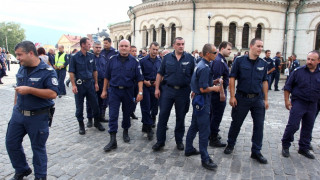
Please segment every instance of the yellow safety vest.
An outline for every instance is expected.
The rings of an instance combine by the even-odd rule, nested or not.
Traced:
[[[56,54],[55,59],[55,66],[59,67],[60,66],[64,65],[65,61],[65,57],[66,53],[64,53],[60,55],[60,58],[59,56],[58,58],[59,54]]]

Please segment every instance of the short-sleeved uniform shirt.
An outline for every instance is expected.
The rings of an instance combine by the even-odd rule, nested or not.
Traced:
[[[262,92],[262,85],[263,81],[267,81],[267,62],[260,58],[259,57],[255,60],[250,60],[248,55],[244,55],[235,59],[231,69],[230,77],[233,77],[238,80],[237,87],[237,91],[240,91],[244,93],[251,94],[258,94]]]
[[[99,56],[94,55],[95,60],[96,64],[96,68],[98,72],[98,79],[104,79],[105,77],[106,70],[107,58],[103,55],[100,54]]]
[[[202,94],[200,90],[200,88],[206,89],[207,88],[211,86],[213,86],[213,75],[211,70],[210,69],[210,64],[207,60],[203,59],[201,59],[197,65],[195,70],[192,76],[191,83],[191,89],[194,93],[198,94]],[[208,94],[207,92],[206,94]]]
[[[119,53],[117,50],[112,47],[111,46],[109,50],[103,49],[100,54],[100,55],[104,55],[105,56],[107,60],[109,60],[111,56],[115,55]]]
[[[280,71],[278,67],[280,66],[281,62],[280,58],[276,56],[274,57],[275,71],[273,72],[278,73],[280,73]]]
[[[16,75],[17,87],[20,86],[27,86],[36,88],[41,89],[50,89],[54,91],[58,94],[59,90],[58,89],[58,83],[56,71],[51,67],[47,64],[42,61],[39,60],[40,62],[38,66],[30,73],[28,75],[27,68],[28,67],[22,66],[21,66]],[[24,95],[17,93],[17,102],[16,106],[21,110],[36,110],[48,107],[54,105],[54,101],[51,99],[44,99],[30,94]]]
[[[148,80],[154,81],[156,80],[156,76],[159,68],[161,64],[161,57],[160,59],[157,55],[155,59],[153,59],[149,56],[151,55],[147,55],[147,56],[143,58],[139,61],[141,68],[143,76],[145,80],[150,81]]]
[[[69,72],[71,72],[75,74],[75,78],[84,80],[93,78],[93,72],[96,71],[97,71],[96,66],[95,59],[93,54],[89,52],[86,52],[86,55],[82,55],[84,54],[80,51],[73,56],[72,57],[69,68]]]
[[[165,84],[173,86],[190,86],[191,79],[195,66],[195,60],[193,56],[191,54],[184,52],[183,53],[179,61],[177,59],[175,55],[175,51],[166,55],[165,55],[158,72],[158,73],[165,78],[163,80]]]
[[[298,67],[300,67],[300,64],[298,60],[297,59],[293,61],[290,66],[289,73],[290,73],[296,69]]]
[[[117,86],[132,87],[136,84],[135,82],[143,81],[144,80],[142,74],[140,65],[136,58],[131,55],[127,56],[129,57],[123,57],[119,54],[112,56],[108,62],[107,63],[106,74],[105,78],[109,80],[110,87],[111,86]]]
[[[229,83],[229,70],[226,59],[219,53],[215,59],[215,60],[211,62],[211,70],[213,74],[213,80],[220,78],[221,78],[222,75],[223,81],[223,86],[225,90],[228,87]]]
[[[296,68],[289,77],[289,78],[284,87],[284,90],[288,91],[292,94],[291,99],[298,99],[310,102],[317,102],[320,98],[320,76],[319,65],[314,72],[310,72],[309,68],[306,66],[302,66],[297,68]]]
[[[267,67],[267,71],[269,71],[273,68],[275,67],[275,63],[274,60],[270,58],[264,57],[263,59],[267,62],[268,66]]]

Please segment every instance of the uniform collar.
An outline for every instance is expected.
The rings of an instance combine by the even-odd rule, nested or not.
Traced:
[[[78,51],[77,54],[78,52],[80,56],[84,56],[82,52],[83,51]],[[88,52],[86,52],[86,56],[88,56]]]
[[[224,56],[220,53],[218,53],[218,58],[219,56],[222,60],[223,59],[224,62],[226,62],[226,60]]]
[[[148,54],[145,58],[151,61],[151,59],[152,59],[150,55]],[[159,57],[157,55],[155,58],[155,61],[159,60]]]
[[[173,55],[176,59],[175,51],[175,49],[172,53],[172,57]],[[185,50],[182,54],[181,59],[185,56]]]
[[[42,61],[39,59],[40,62],[33,71],[33,72],[30,73],[29,75],[30,75],[39,70],[40,69],[44,69],[48,68],[47,64],[43,61]],[[22,66],[25,71],[27,68],[28,67]],[[53,67],[48,67],[51,68]]]
[[[210,65],[210,62],[203,58],[201,58],[202,62],[203,60],[205,64]]]

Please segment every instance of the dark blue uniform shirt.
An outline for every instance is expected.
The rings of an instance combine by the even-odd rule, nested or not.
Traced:
[[[98,78],[100,79],[104,79],[105,77],[106,70],[107,58],[103,55],[100,54],[99,57],[94,55],[96,66],[96,68],[98,72]]]
[[[294,71],[297,67],[300,67],[300,64],[298,60],[294,60],[291,64],[289,71],[290,74],[293,70]]]
[[[291,99],[299,99],[310,102],[317,102],[320,98],[320,76],[319,65],[314,72],[310,72],[307,66],[303,66],[298,68],[293,71],[285,85],[284,90],[286,90],[290,92],[292,96]]]
[[[250,60],[248,55],[244,55],[236,58],[232,66],[230,77],[233,77],[238,80],[237,87],[237,91],[242,91],[243,93],[252,94],[258,94],[262,92],[262,83],[263,81],[267,81],[267,62],[260,58],[259,57],[256,59],[254,65]]]
[[[103,49],[100,54],[100,55],[104,55],[105,56],[107,60],[109,60],[111,56],[118,54],[118,51],[112,47],[111,46],[109,50]]]
[[[154,81],[156,80],[156,76],[159,68],[161,64],[161,58],[157,57],[153,60],[150,57],[150,55],[147,55],[147,56],[143,58],[140,60],[140,64],[144,79],[148,81],[150,80]]]
[[[275,71],[273,72],[278,73],[280,73],[279,67],[281,62],[280,58],[276,56],[274,58]]]
[[[92,53],[86,52],[86,56],[85,57],[81,51],[79,51],[73,56],[72,57],[69,68],[69,72],[71,72],[75,74],[75,78],[78,79],[83,79],[81,80],[89,79],[93,78],[93,71],[97,71],[96,67],[94,55]]]
[[[229,70],[225,57],[224,57],[219,53],[215,59],[215,60],[211,62],[211,70],[213,74],[213,80],[220,78],[222,75],[223,81],[223,86],[225,90],[228,87],[229,83]]]
[[[200,88],[206,89],[207,88],[211,86],[213,86],[213,75],[211,70],[210,69],[210,63],[204,59],[201,59],[201,60],[196,67],[195,71],[192,76],[191,83],[191,89],[194,93],[199,94],[201,94]]]
[[[268,66],[267,67],[267,71],[269,71],[273,68],[275,67],[275,63],[273,59],[264,57],[263,59],[267,62]]]
[[[165,55],[158,72],[160,75],[164,77],[163,81],[167,84],[173,86],[189,86],[191,81],[191,79],[195,66],[195,60],[193,56],[191,54],[184,52],[179,61],[177,59],[175,55],[175,51],[166,55]]]
[[[42,61],[41,60],[39,64],[28,76],[27,72],[27,68],[23,66],[21,66],[16,75],[17,86],[27,86],[42,89],[50,89],[54,91],[58,94],[58,83],[56,71],[51,67]],[[51,99],[44,99],[30,94],[24,95],[17,93],[17,102],[16,106],[21,110],[36,110],[48,107],[54,105],[54,101]]]
[[[129,55],[127,59],[123,62],[121,60],[120,54],[119,54],[112,56],[108,62],[107,63],[106,74],[105,79],[106,77],[109,81],[110,86],[117,86],[132,87],[136,84],[135,82],[143,81],[143,78],[140,65],[136,58],[131,55]]]

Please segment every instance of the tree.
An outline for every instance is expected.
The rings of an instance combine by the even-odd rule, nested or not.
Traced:
[[[15,45],[22,41],[26,39],[25,30],[22,28],[21,28],[20,24],[19,24],[12,22],[1,22],[0,25],[0,47],[5,48],[7,52],[7,47],[6,47],[8,44],[8,49],[11,54],[14,54],[14,49]],[[7,39],[7,45],[6,42],[6,37]]]

